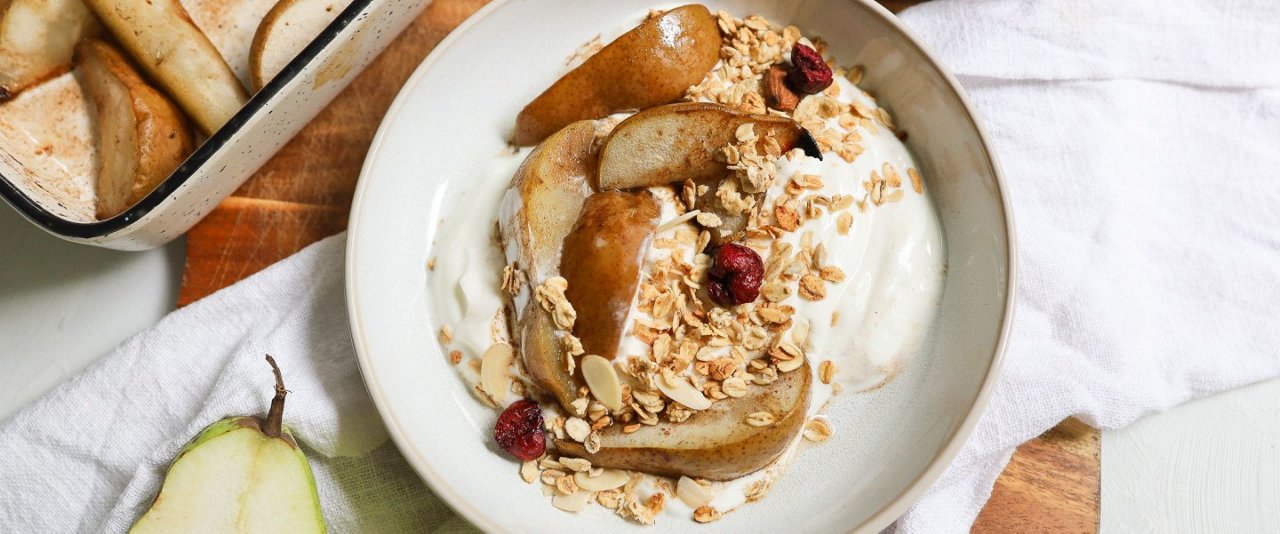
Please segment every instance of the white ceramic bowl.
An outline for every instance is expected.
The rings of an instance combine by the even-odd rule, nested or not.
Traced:
[[[49,150],[33,150],[33,143],[3,138],[28,135],[10,127],[0,128],[0,196],[31,222],[57,236],[70,241],[121,250],[139,250],[159,246],[183,234],[237,188],[318,113],[429,4],[430,0],[354,0],[293,60],[226,123],[194,151],[183,164],[138,203],[119,215],[100,221],[93,216],[92,176],[42,174],[38,169],[60,166],[46,160],[64,144],[86,142],[48,134]],[[231,63],[247,68],[248,46],[260,18],[274,2],[267,0],[212,1],[182,0],[188,10],[210,19],[242,17],[241,23],[226,22],[205,30],[225,55],[239,59]],[[66,112],[54,102],[43,102],[51,109],[35,109],[39,114],[54,115]],[[0,106],[0,123],[14,110]],[[88,120],[63,115],[57,121]]]
[[[643,530],[594,508],[576,515],[554,510],[546,497],[517,479],[517,463],[495,450],[490,436],[495,414],[474,400],[439,347],[425,269],[433,239],[444,254],[450,236],[436,235],[439,219],[468,206],[451,193],[489,157],[502,151],[517,110],[560,75],[564,58],[595,34],[620,28],[651,5],[639,0],[600,2],[569,0],[526,2],[497,0],[476,14],[436,48],[407,83],[386,117],[366,161],[351,215],[347,262],[348,304],[355,343],[366,384],[400,452],[440,496],[474,524],[489,531],[554,531]],[[706,527],[666,518],[661,530],[792,531],[878,531],[899,516],[942,472],[977,422],[997,370],[1011,316],[1014,269],[1012,229],[997,166],[960,88],[890,13],[868,0],[802,0],[791,2],[727,0],[705,2],[740,16],[757,13],[825,39],[841,63],[866,65],[865,87],[875,92],[905,130],[941,217],[949,256],[945,285],[935,329],[905,371],[887,386],[869,393],[839,396],[829,411],[836,432],[829,443],[803,449],[764,501],[745,507]]]

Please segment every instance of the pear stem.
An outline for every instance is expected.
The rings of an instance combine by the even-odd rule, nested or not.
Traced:
[[[264,425],[262,429],[263,434],[272,437],[276,437],[280,436],[282,429],[282,421],[285,399],[287,392],[285,388],[281,372],[277,364],[272,356],[266,354],[266,359],[272,369],[275,379],[275,395],[272,400],[268,414]]]

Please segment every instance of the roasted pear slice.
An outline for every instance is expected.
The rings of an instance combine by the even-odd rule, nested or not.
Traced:
[[[737,129],[744,124],[753,124],[758,141],[757,150],[764,154],[766,133],[771,134],[783,152],[798,146],[811,156],[818,157],[820,153],[810,134],[793,120],[783,117],[745,113],[720,104],[708,103],[677,103],[647,109],[629,117],[618,124],[602,145],[599,157],[599,189],[612,190],[656,186],[692,179],[698,181],[718,178],[726,174],[726,162],[718,161],[715,155],[734,140]]]
[[[190,117],[205,135],[211,135],[236,114],[247,100],[247,94],[232,70],[202,30],[196,26],[179,0],[84,0],[84,2],[129,54],[157,85],[161,86]]]
[[[548,138],[529,154],[514,175],[511,187],[506,193],[499,222],[501,235],[510,261],[518,263],[535,285],[558,272],[561,245],[577,221],[584,202],[591,192],[590,184],[595,171],[595,155],[593,148],[595,121],[581,121],[570,125]]]
[[[613,359],[639,283],[640,272],[660,216],[659,204],[650,192],[644,190],[633,192],[601,192],[588,197],[574,230],[565,238],[560,265],[560,273],[568,282],[566,296],[577,312],[575,331],[587,353]]]
[[[590,194],[595,167],[595,121],[580,121],[566,127],[545,140],[530,153],[514,175],[511,186],[504,197],[499,218],[499,231],[508,262],[518,264],[528,280],[515,300],[516,324],[513,330],[525,367],[534,383],[557,398],[566,408],[575,397],[576,387],[570,374],[566,371],[562,347],[552,320],[531,296],[536,286],[559,273],[562,244],[577,222],[585,201]]]
[[[0,103],[25,89],[71,70],[74,45],[82,39],[100,33],[101,28],[81,0],[0,0]]]
[[[129,208],[159,185],[193,151],[193,139],[185,117],[175,104],[145,81],[118,49],[101,40],[89,39],[80,43],[76,49],[80,78],[95,118],[96,138],[100,163],[97,181],[96,215],[100,219],[110,218]]]
[[[264,17],[255,34],[250,48],[249,63],[250,77],[255,91],[259,90],[275,77],[306,46],[349,5],[351,0],[279,0]]]
[[[722,41],[715,18],[703,5],[686,5],[649,19],[616,39],[561,78],[524,108],[517,117],[513,143],[520,145],[535,144],[563,127],[577,120],[601,118],[618,111],[641,109],[673,101],[681,97],[689,86],[700,82],[717,62]]]
[[[556,440],[556,445],[563,455],[585,458],[594,466],[638,471],[674,477],[684,476],[714,480],[729,480],[756,471],[775,459],[787,448],[803,427],[810,396],[811,380],[810,368],[807,362],[799,368],[780,375],[775,382],[765,385],[751,385],[746,396],[717,401],[705,410],[696,412],[681,424],[663,420],[655,425],[645,425],[635,432],[625,434],[619,424],[601,430],[601,448],[595,453],[589,453],[582,444],[568,440]],[[767,411],[776,421],[766,426],[754,426],[746,422],[749,415]]]
[[[578,384],[567,368],[565,361],[566,354],[561,341],[563,334],[557,330],[549,313],[531,301],[515,329],[519,340],[518,346],[527,372],[531,381],[553,397],[570,413],[575,413],[571,404],[576,398]]]

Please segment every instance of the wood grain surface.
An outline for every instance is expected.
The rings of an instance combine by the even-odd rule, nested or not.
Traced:
[[[186,270],[179,296],[180,307],[246,277],[320,239],[344,231],[354,188],[367,149],[384,113],[406,79],[432,48],[487,0],[437,0],[330,105],[245,184],[188,233]],[[991,499],[972,529],[976,532],[1096,532],[1098,523],[1100,466],[1100,432],[1070,419],[1039,438],[1021,446],[994,487]],[[881,0],[895,13],[919,0]]]

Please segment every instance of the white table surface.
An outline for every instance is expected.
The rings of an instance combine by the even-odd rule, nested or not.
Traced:
[[[62,241],[27,222],[9,206],[0,204],[0,421],[70,377],[133,334],[152,325],[175,307],[185,259],[185,240],[180,239],[160,249],[143,252],[119,252]]]

